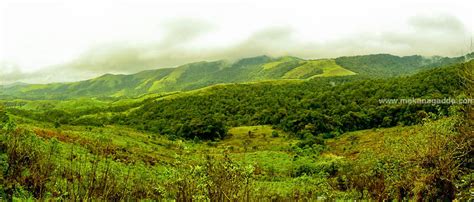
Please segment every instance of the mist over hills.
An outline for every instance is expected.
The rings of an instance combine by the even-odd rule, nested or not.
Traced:
[[[2,86],[0,98],[51,99],[66,99],[78,97],[134,97],[151,93],[162,93],[191,90],[222,83],[237,83],[284,79],[285,80],[300,80],[315,79],[319,77],[354,76],[374,78],[381,77],[391,77],[405,75],[410,75],[419,71],[463,61],[467,58],[471,58],[473,54],[455,58],[443,57],[423,57],[418,55],[401,57],[387,54],[376,54],[372,55],[349,56],[332,59],[305,60],[297,57],[287,56],[275,58],[263,55],[255,57],[243,58],[234,62],[223,60],[195,62],[176,67],[142,71],[134,74],[124,75],[106,74],[96,78],[82,81],[66,83],[36,84],[29,84],[19,83]]]
[[[0,201],[273,201],[474,201],[474,41],[472,9],[474,1],[411,0],[389,1],[286,1],[142,0],[65,1],[61,0],[0,0]]]

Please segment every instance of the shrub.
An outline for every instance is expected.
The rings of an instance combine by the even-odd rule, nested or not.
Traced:
[[[275,138],[279,137],[279,133],[276,131],[272,131],[272,137]]]

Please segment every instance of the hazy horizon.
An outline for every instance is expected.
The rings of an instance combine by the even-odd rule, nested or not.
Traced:
[[[221,61],[219,60],[202,60],[198,61],[193,61],[173,66],[162,67],[150,68],[145,69],[134,72],[118,73],[110,72],[106,72],[93,75],[87,77],[70,80],[61,81],[57,81],[33,82],[26,82],[21,80],[7,81],[3,83],[0,82],[0,85],[4,85],[6,86],[14,84],[43,84],[62,83],[77,82],[84,81],[92,79],[106,75],[129,75],[138,73],[144,71],[150,70],[154,70],[166,68],[176,68],[180,66],[192,63],[199,62],[206,62]],[[291,55],[272,56],[263,54],[264,55],[258,55],[250,56],[243,58],[228,59],[227,61],[231,62],[235,62],[236,60],[255,57],[266,56],[274,58],[289,56],[293,56]],[[394,55],[395,56],[403,57],[406,56],[420,56],[428,58],[431,57],[436,57],[440,55],[427,56],[416,54],[413,55]],[[384,54],[393,55],[389,53],[369,53],[363,55],[375,55]],[[355,54],[353,55],[343,55],[330,58],[342,57],[349,56],[363,56],[359,54]],[[45,73],[40,71],[39,72],[29,73],[23,73],[22,76],[32,75],[36,73]],[[455,56],[450,57],[459,57],[464,56],[471,53]],[[326,58],[303,58],[306,59],[328,59]],[[445,56],[440,56],[443,57]]]
[[[310,59],[355,55],[386,53],[402,56],[411,55],[434,56],[459,56],[470,52],[472,33],[473,17],[471,13],[472,3],[468,1],[457,1],[447,4],[442,1],[404,1],[388,2],[370,1],[352,2],[338,1],[321,3],[297,1],[292,3],[276,1],[253,2],[249,1],[234,1],[225,3],[217,1],[188,1],[158,2],[142,0],[138,1],[69,1],[49,0],[38,2],[32,0],[8,1],[0,3],[1,14],[0,29],[0,84],[17,82],[40,83],[61,82],[83,80],[107,73],[116,73],[128,74],[144,70],[176,66],[192,62],[207,60],[233,59],[263,55],[267,55],[275,57],[287,55]]]

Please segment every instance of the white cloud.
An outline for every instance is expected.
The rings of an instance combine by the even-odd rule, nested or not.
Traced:
[[[106,72],[119,72],[130,73],[145,69],[172,66],[200,60],[230,59],[264,54],[275,55],[289,54],[307,58],[331,57],[382,52],[403,55],[417,54],[454,56],[462,54],[472,35],[473,16],[471,9],[474,4],[469,1],[452,1],[447,3],[443,1],[344,1],[214,1],[210,0],[198,1],[147,1],[143,0],[89,1],[76,1],[48,0],[39,2],[34,0],[5,0],[0,3],[0,60],[18,64],[15,77],[7,75],[14,71],[0,70],[0,79],[12,78],[37,82],[72,80],[82,79]],[[50,79],[45,81],[44,71]],[[34,75],[44,75],[36,79]],[[61,73],[61,77],[53,76]],[[67,73],[74,70],[75,74]]]

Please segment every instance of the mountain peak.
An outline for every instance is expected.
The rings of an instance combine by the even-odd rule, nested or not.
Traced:
[[[266,55],[262,55],[260,56],[245,58],[243,58],[234,63],[234,66],[244,66],[260,64],[272,61],[274,59]]]

